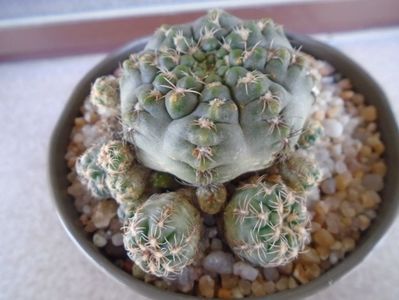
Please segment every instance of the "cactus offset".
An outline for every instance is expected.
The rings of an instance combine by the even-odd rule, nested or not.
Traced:
[[[76,162],[76,171],[82,183],[86,185],[87,188],[95,198],[107,198],[111,196],[110,192],[106,184],[106,172],[98,165],[97,160],[98,154],[100,151],[101,145],[95,145],[87,150]]]
[[[117,109],[119,106],[119,84],[118,79],[111,75],[107,75],[109,76],[104,76],[97,78],[93,84],[91,91],[90,98],[91,103],[98,108],[103,111],[110,111],[117,114]]]
[[[298,145],[302,148],[306,149],[314,145],[320,138],[323,135],[324,131],[323,127],[320,122],[311,120],[309,120],[306,124],[304,128],[304,130],[300,137],[298,141]]]
[[[291,46],[281,27],[266,19],[255,21],[243,21],[222,11],[215,10],[191,24],[160,27],[142,52],[133,55],[123,63],[123,75],[121,79],[121,104],[124,138],[136,146],[136,155],[141,163],[154,170],[170,173],[187,182],[197,186],[227,182],[244,173],[263,169],[270,166],[278,156],[293,149],[310,111],[314,98],[313,92],[314,78],[308,71],[305,58]]]
[[[181,272],[183,268],[193,262],[196,254],[201,231],[201,226],[202,222],[200,218],[199,213],[190,203],[190,198],[183,193],[177,192],[160,194],[154,194],[140,206],[132,217],[128,219],[124,229],[124,245],[130,258],[144,271],[160,277],[171,277]]]
[[[312,159],[296,153],[293,153],[287,158],[280,162],[277,166],[280,175],[284,182],[291,188],[297,192],[305,192],[310,189],[317,185],[321,178],[321,174],[316,162]]]
[[[225,202],[227,197],[227,193],[226,189],[224,185],[210,185],[208,186],[201,186],[196,189],[196,195],[200,209],[204,212],[210,214],[215,214],[219,212],[222,208]]]
[[[285,264],[293,260],[303,248],[308,237],[308,217],[305,205],[302,198],[297,195],[282,183],[276,184],[271,184],[267,182],[261,177],[256,182],[250,183],[237,190],[225,210],[224,216],[225,234],[228,243],[233,251],[240,257],[248,261],[254,265],[264,267],[271,267]]]
[[[134,156],[129,145],[121,141],[112,140],[103,144],[95,145],[90,148],[77,160],[76,167],[77,172],[82,182],[86,183],[87,187],[95,197],[102,198],[113,197],[119,204],[134,203],[130,207],[139,205],[142,202],[138,200],[144,194],[150,171],[142,166],[134,163]]]

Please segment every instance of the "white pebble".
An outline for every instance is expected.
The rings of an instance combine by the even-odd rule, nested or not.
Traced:
[[[263,270],[263,274],[266,279],[270,281],[277,281],[279,279],[280,275],[280,274],[277,268],[264,268]]]
[[[329,260],[332,265],[336,264],[338,262],[339,258],[337,254],[338,253],[332,252],[329,257]]]
[[[111,240],[113,245],[115,246],[119,246],[123,245],[123,235],[120,233],[115,233],[117,234],[112,235]]]
[[[105,237],[98,233],[95,233],[93,236],[93,242],[95,246],[100,248],[105,246],[107,243],[107,241]]]
[[[206,270],[217,273],[222,274],[231,274],[233,271],[233,267],[234,259],[232,255],[228,253],[221,251],[214,251],[209,254],[204,258],[203,262],[203,266]]]
[[[251,281],[254,281],[257,277],[259,273],[259,272],[257,269],[246,263],[241,261],[237,262],[236,262],[233,267],[233,273],[238,276],[239,276],[244,279]]]
[[[325,134],[326,135],[333,138],[338,138],[343,132],[343,127],[341,123],[334,119],[326,119],[323,121],[323,125]]]
[[[338,160],[335,166],[335,170],[338,174],[342,174],[348,171],[348,169],[346,165],[343,161],[340,160],[339,162]]]
[[[377,192],[382,190],[384,186],[383,178],[381,175],[375,174],[368,174],[364,176],[363,181],[363,186],[364,184],[365,188],[370,189]]]
[[[329,178],[325,180],[321,183],[321,190],[326,194],[334,194],[336,190],[336,186],[335,181],[333,178]]]

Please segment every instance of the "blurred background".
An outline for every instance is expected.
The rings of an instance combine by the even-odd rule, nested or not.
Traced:
[[[391,102],[395,114],[399,117],[399,87],[398,83],[399,49],[399,0],[351,0],[333,1],[217,0],[213,1],[175,0],[154,1],[150,0],[52,0],[0,0],[0,135],[1,139],[0,156],[0,226],[2,234],[0,241],[0,299],[146,299],[118,283],[113,281],[94,266],[73,244],[61,226],[57,218],[47,178],[49,138],[73,88],[84,74],[100,61],[109,52],[136,38],[150,34],[162,23],[177,23],[189,21],[201,15],[209,8],[218,7],[244,18],[271,17],[289,31],[311,35],[340,49],[360,64],[374,77],[384,90]],[[397,221],[389,233],[367,260],[342,280],[309,299],[399,300],[399,257],[398,253],[399,225]]]

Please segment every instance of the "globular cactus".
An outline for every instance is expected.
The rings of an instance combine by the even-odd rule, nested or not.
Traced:
[[[79,157],[77,161],[75,166],[76,172],[80,179],[82,183],[86,185],[87,188],[95,198],[107,198],[111,196],[110,192],[106,183],[106,172],[98,165],[97,160],[98,154],[100,151],[101,145],[96,145],[86,150],[86,151],[83,155]]]
[[[304,128],[303,132],[300,136],[298,142],[298,146],[304,149],[306,149],[312,146],[320,139],[324,132],[323,126],[320,122],[312,120],[309,120],[306,124]]]
[[[100,150],[97,160],[99,164],[106,172],[110,174],[114,174],[123,173],[127,171],[133,163],[134,157],[130,148],[126,143],[118,140],[111,140],[103,145]]]
[[[215,185],[201,186],[196,189],[196,195],[200,209],[204,212],[210,214],[215,214],[219,212],[222,208],[226,200],[227,196],[227,191],[224,185]]]
[[[314,77],[309,72],[305,58],[291,46],[281,27],[269,19],[254,21],[243,21],[220,10],[213,11],[191,24],[162,27],[156,32],[143,51],[133,55],[123,63],[123,75],[120,81],[121,111],[125,139],[135,145],[138,160],[148,168],[172,174],[186,182],[197,186],[227,182],[244,173],[263,169],[270,166],[283,153],[292,150],[307,119],[314,99],[312,90],[315,84]]]
[[[117,78],[112,75],[108,75],[106,76],[102,76],[96,79],[92,86],[90,95],[90,99],[91,103],[101,111],[108,111],[114,113],[118,113],[119,105],[120,101],[119,94],[119,82]]]
[[[145,192],[147,180],[151,171],[133,162],[134,156],[130,146],[122,141],[115,140],[111,140],[105,143],[92,146],[77,160],[76,166],[76,170],[82,182],[86,184],[88,188],[95,197],[102,198],[106,198],[113,197],[119,204],[134,203],[128,206],[137,206],[141,203],[140,199]]]
[[[293,153],[288,157],[280,162],[277,166],[280,175],[284,182],[286,184],[292,189],[300,193],[306,192],[318,184],[321,179],[321,173],[317,163],[312,159],[296,153]]]
[[[308,238],[308,216],[304,200],[282,183],[272,184],[265,182],[263,178],[259,178],[257,182],[253,182],[243,186],[237,190],[226,208],[224,215],[224,220],[225,236],[229,245],[235,254],[256,266],[267,267],[272,267],[285,264],[293,260],[303,248]]]
[[[112,174],[108,174],[106,179],[106,183],[108,187],[112,197],[120,204],[125,203],[139,203],[139,198],[143,195],[145,191],[148,178],[151,171],[139,165],[132,165],[128,170],[122,173]]]
[[[181,272],[184,267],[192,263],[196,255],[201,232],[202,222],[198,211],[190,203],[190,198],[185,193],[175,192],[160,194],[154,194],[139,207],[131,218],[129,218],[124,228],[124,245],[130,258],[144,271],[160,277],[172,277]]]

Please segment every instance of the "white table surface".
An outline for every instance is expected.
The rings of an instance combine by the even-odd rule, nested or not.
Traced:
[[[113,280],[94,266],[77,248],[68,237],[57,218],[52,201],[47,178],[48,150],[50,135],[72,89],[81,77],[104,56],[97,54],[71,57],[6,63],[0,64],[0,299],[129,299],[142,300],[146,298]],[[310,299],[393,300],[399,299],[399,219],[384,239],[361,265],[336,284],[311,297]],[[375,77],[384,89],[391,101],[395,113],[399,117],[399,27],[391,29],[324,36],[318,37],[341,49],[358,62]]]

